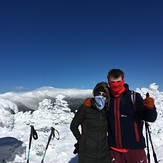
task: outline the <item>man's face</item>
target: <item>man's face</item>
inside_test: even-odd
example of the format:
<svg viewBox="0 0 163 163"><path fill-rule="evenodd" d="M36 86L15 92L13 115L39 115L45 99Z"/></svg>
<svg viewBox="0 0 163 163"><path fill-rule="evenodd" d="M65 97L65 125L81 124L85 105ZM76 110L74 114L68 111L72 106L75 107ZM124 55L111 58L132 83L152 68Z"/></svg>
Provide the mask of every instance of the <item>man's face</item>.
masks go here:
<svg viewBox="0 0 163 163"><path fill-rule="evenodd" d="M109 81L114 83L119 82L121 82L123 80L121 76L117 78L116 79L112 77L109 78Z"/></svg>
<svg viewBox="0 0 163 163"><path fill-rule="evenodd" d="M116 93L118 95L124 91L124 79L121 77L116 78L110 77L108 83L112 92Z"/></svg>

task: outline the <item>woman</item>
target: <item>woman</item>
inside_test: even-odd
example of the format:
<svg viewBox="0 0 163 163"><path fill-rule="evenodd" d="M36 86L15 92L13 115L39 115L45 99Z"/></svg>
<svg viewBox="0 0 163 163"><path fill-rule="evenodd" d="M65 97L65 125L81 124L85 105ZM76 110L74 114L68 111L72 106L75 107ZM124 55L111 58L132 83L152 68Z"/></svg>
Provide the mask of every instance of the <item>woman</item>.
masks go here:
<svg viewBox="0 0 163 163"><path fill-rule="evenodd" d="M83 105L80 106L71 123L70 128L73 134L78 142L75 146L76 148L75 153L79 153L78 163L110 163L110 158L108 140L107 134L108 132L108 124L106 114L107 102L109 101L110 97L107 83L103 82L101 82L96 85L93 91L94 98L91 99L91 106L87 107ZM81 131L80 133L79 126L81 126ZM78 152L78 148L79 146L79 150Z"/></svg>

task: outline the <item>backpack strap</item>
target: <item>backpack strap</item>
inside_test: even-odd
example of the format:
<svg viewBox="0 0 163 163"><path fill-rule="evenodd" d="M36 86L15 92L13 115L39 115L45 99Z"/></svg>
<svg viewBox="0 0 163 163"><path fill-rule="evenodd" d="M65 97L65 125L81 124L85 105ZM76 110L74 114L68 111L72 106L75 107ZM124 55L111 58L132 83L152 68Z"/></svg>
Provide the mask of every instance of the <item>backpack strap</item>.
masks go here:
<svg viewBox="0 0 163 163"><path fill-rule="evenodd" d="M134 120L134 130L135 130L135 135L136 135L136 141L140 141L140 137L138 132L137 118L136 115L135 115L135 120ZM135 91L131 91L131 99L134 106L134 110L136 112L136 108L135 105L136 105L136 92ZM137 114L135 113L135 114Z"/></svg>
<svg viewBox="0 0 163 163"><path fill-rule="evenodd" d="M135 91L131 91L131 99L134 105L134 110L136 110L135 106L136 102L136 92Z"/></svg>

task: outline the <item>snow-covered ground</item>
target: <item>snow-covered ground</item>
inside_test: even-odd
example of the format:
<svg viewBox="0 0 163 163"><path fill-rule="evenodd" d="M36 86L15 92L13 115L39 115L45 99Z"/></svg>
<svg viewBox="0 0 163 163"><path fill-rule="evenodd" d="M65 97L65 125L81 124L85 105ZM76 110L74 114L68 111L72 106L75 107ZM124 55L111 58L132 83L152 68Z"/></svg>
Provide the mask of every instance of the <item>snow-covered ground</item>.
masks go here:
<svg viewBox="0 0 163 163"><path fill-rule="evenodd" d="M49 88L45 87L31 92L17 93L12 93L10 92L0 95L0 116L1 114L0 123L0 162L15 163L26 163L28 158L30 163L40 163L44 156L44 162L53 163L77 163L77 155L74 155L73 152L76 141L69 128L70 123L74 115L69 106L69 104L65 99L68 95L70 98L74 98L75 103L75 97L90 97L92 91L90 90L63 89ZM142 96L144 99L147 92L155 99L155 104L157 108L158 116L156 122L150 124L151 134L154 147L158 160L161 160L160 163L163 163L163 96L163 92L158 92L158 86L154 83L147 88L136 89ZM36 140L32 138L31 146L29 151L29 139L31 131L31 126L33 126L37 133L38 139ZM57 136L52 138L46 151L45 149L51 132L52 127L57 130L59 134L55 131L55 136ZM21 103L35 111L28 111L22 112L17 106ZM154 163L153 158L153 154L150 146L150 152L152 163ZM61 139L57 140L58 136ZM54 100L52 102L52 96Z"/></svg>

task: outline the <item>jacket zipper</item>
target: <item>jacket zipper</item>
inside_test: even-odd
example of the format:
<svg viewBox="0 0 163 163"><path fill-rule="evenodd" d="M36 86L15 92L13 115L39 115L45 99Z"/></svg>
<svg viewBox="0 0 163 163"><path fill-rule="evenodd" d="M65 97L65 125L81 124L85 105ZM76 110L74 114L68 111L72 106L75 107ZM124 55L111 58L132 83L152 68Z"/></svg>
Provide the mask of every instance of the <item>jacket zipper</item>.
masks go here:
<svg viewBox="0 0 163 163"><path fill-rule="evenodd" d="M116 98L114 101L114 109L115 123L115 129L116 141L116 145L118 148L122 148L121 132L120 117L120 99L122 98L118 97L120 98Z"/></svg>
<svg viewBox="0 0 163 163"><path fill-rule="evenodd" d="M101 126L102 116L100 111L99 121L100 119L99 131L101 130ZM101 144L99 143L99 147L98 151L99 155L98 153L99 157L99 161L101 157L100 152L100 148ZM99 132L99 142L102 142L101 141L101 132Z"/></svg>

